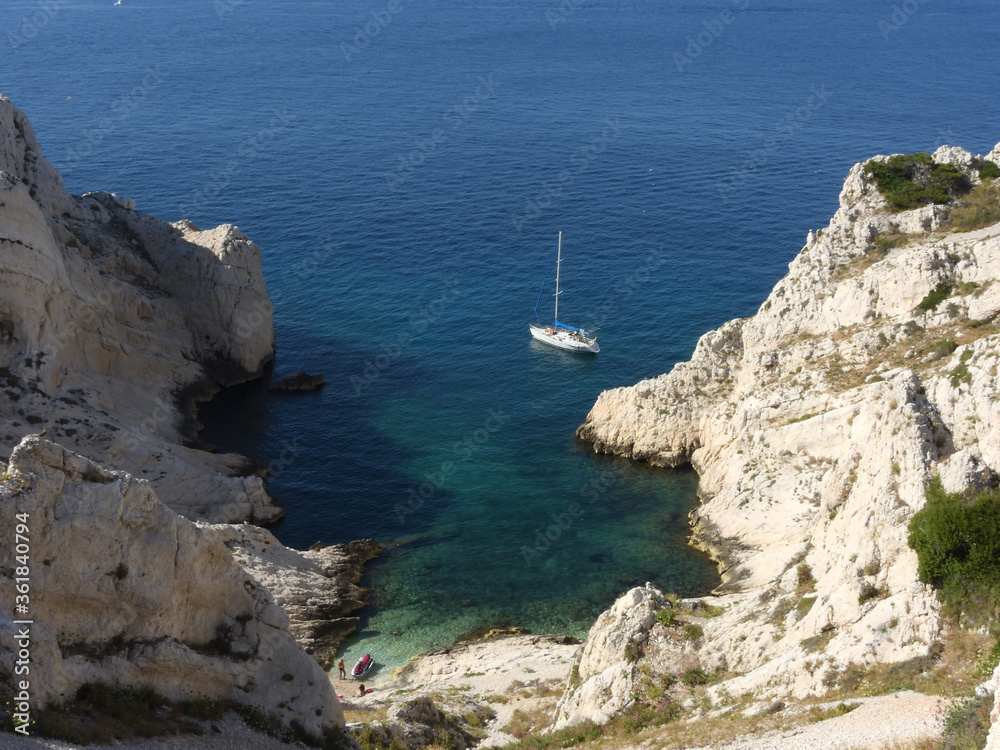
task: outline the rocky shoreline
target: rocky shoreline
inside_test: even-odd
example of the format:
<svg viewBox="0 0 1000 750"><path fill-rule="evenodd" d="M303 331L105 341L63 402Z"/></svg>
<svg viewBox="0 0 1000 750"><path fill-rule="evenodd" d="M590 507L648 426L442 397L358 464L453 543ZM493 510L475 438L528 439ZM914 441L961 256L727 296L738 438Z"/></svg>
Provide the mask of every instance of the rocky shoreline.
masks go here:
<svg viewBox="0 0 1000 750"><path fill-rule="evenodd" d="M699 473L700 506L692 512L692 543L717 560L723 580L715 596L681 602L652 585L631 589L597 619L584 645L549 636L517 635L455 646L419 656L373 693L341 704L335 691L354 688L325 674L367 599L359 584L365 564L381 552L373 539L300 551L285 548L264 527L283 513L246 457L202 451L192 437L192 405L221 384L257 377L274 355L273 313L260 268L260 248L230 224L203 231L186 220L170 224L136 212L134 202L103 192L71 197L45 158L24 115L0 95L0 354L0 452L11 457L0 481L0 518L5 528L31 518L32 699L38 707L68 699L86 682L153 687L171 700L211 700L251 707L317 736L346 725L415 747L439 740L442 730L455 748L506 743L520 733L611 720L658 687L650 679L699 671L723 676L703 691L706 702L756 715L785 700L815 700L852 669L928 659L941 632L940 606L930 586L920 583L905 531L935 474L951 492L1000 482L1000 223L962 232L939 205L892 213L860 163L850 171L831 224L813 234L754 317L730 322L702 337L690 361L657 378L601 394L577 435L596 450L668 468L691 464ZM984 163L1000 164L1000 147L984 157L943 146L933 158L961 169L975 186ZM19 646L13 618L0 616L0 674L12 675ZM0 546L0 597L14 601L16 560L12 547ZM322 376L302 376L292 387L320 387ZM709 715L688 698L694 716Z"/></svg>
<svg viewBox="0 0 1000 750"><path fill-rule="evenodd" d="M31 541L30 602L31 632L31 708L69 700L84 683L152 688L171 701L226 701L256 709L316 736L343 725L342 711L324 668L357 621L366 593L358 586L364 564L380 552L372 540L299 552L285 548L266 530L249 524L271 524L284 514L251 458L204 451L196 436L196 405L223 386L258 377L274 356L273 310L261 271L260 248L233 225L204 230L185 220L170 224L135 211L135 202L103 191L72 197L44 156L26 116L0 95L0 419L0 455L10 456L0 482L0 516L6 529L26 517ZM19 647L13 618L0 615L0 675L12 676ZM0 544L0 598L15 601L15 547Z"/></svg>
<svg viewBox="0 0 1000 750"><path fill-rule="evenodd" d="M973 490L997 481L1000 471L997 401L1000 340L994 325L1000 309L1000 223L967 230L955 223L951 208L934 205L893 213L861 163L845 180L838 211L826 228L809 234L806 244L754 317L731 321L700 338L692 358L659 377L602 393L576 436L596 450L668 468L690 463L699 473L699 507L692 513L693 543L717 559L723 578L716 617L703 621L695 655L702 668L736 675L711 689L712 695L751 693L759 698L805 698L824 694L848 668L905 662L926 657L941 635L940 606L932 589L917 579L915 554L907 544L907 523L924 504L924 486L937 474L949 491ZM947 146L934 153L934 163L955 165L973 187L980 184L979 169L1000 163L1000 146L985 157ZM586 680L561 703L561 723L607 715L589 696ZM650 631L648 615L628 636L643 639ZM635 681L624 681L616 706L624 706Z"/></svg>

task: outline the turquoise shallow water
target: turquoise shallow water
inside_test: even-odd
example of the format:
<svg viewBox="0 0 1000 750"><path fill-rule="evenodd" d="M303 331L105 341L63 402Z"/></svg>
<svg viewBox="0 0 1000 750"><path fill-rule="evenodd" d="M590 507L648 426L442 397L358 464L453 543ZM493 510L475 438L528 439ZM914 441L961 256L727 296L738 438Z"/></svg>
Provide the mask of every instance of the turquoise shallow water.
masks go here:
<svg viewBox="0 0 1000 750"><path fill-rule="evenodd" d="M368 576L375 599L347 659L369 649L390 665L481 626L510 624L582 635L595 615L628 586L648 580L683 594L706 593L717 580L712 564L684 545L697 479L689 472L663 472L592 456L572 439L599 391L659 374L690 354L698 335L734 316L752 315L809 232L827 223L848 167L879 152L932 150L945 141L984 153L1000 138L1000 100L995 96L1000 10L994 2L918 3L895 19L893 3L701 0L562 3L528 0L399 3L286 0L177 0L173 3L7 0L0 8L0 89L29 114L45 150L73 192L107 188L136 199L139 209L171 220L186 216L203 226L233 221L262 245L268 287L277 311L278 375L302 368L326 375L326 389L303 396L268 395L258 383L231 389L202 410L206 439L272 463L271 490L285 502L288 518L274 530L283 541L296 546L374 536L389 548ZM560 317L575 325L600 325L601 355L584 359L532 343L526 327L560 230L564 231L564 289Z"/></svg>

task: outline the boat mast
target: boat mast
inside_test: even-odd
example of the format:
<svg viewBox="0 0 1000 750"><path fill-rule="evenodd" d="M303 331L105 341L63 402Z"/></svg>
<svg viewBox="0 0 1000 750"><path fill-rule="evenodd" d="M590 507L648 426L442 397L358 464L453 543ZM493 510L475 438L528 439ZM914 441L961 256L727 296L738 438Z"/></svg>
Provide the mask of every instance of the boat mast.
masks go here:
<svg viewBox="0 0 1000 750"><path fill-rule="evenodd" d="M554 320L558 322L558 297L560 293L559 290L559 281L561 258L561 239L562 233L560 230L558 237L557 264L557 269L555 289L555 307Z"/></svg>

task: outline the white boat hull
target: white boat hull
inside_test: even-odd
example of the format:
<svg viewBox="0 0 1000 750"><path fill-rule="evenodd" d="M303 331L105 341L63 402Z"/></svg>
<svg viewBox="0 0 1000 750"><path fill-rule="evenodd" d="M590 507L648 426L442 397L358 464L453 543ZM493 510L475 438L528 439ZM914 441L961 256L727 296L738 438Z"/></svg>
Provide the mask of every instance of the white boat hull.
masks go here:
<svg viewBox="0 0 1000 750"><path fill-rule="evenodd" d="M553 327L541 327L529 324L529 329L533 338L551 346L568 351L587 353L597 353L601 350L595 338L589 338L565 329L557 329Z"/></svg>

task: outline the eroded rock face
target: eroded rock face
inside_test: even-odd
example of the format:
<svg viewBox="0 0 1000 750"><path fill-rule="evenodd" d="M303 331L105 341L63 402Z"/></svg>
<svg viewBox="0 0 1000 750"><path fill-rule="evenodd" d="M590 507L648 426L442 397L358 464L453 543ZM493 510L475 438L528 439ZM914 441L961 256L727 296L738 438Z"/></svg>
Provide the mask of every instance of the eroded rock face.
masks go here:
<svg viewBox="0 0 1000 750"><path fill-rule="evenodd" d="M370 538L332 546L318 545L308 551L300 551L283 547L268 530L248 525L219 526L219 534L237 562L269 590L274 599L289 615L291 631L299 643L326 669L330 669L341 643L356 630L361 619L354 614L367 605L367 591L359 586L365 564L382 553L380 545Z"/></svg>
<svg viewBox="0 0 1000 750"><path fill-rule="evenodd" d="M655 614L665 603L662 593L653 587L632 589L621 596L612 607L601 614L589 632L577 668L578 687L574 686L566 692L557 707L555 728L559 728L587 720L602 723L610 719L629 702L635 677L633 666L637 660L627 653L628 648L636 649L635 656L646 647L655 621Z"/></svg>
<svg viewBox="0 0 1000 750"><path fill-rule="evenodd" d="M717 556L723 569L724 615L706 621L697 659L705 667L742 673L719 686L733 695L805 696L823 693L847 665L902 661L926 654L939 633L938 604L932 590L918 581L916 556L906 543L908 521L923 505L925 484L937 473L951 491L993 484L1000 470L999 339L990 323L1000 312L1000 225L960 234L947 228L948 209L935 205L893 215L859 163L850 171L841 194L841 207L827 227L810 239L753 318L731 321L701 338L691 359L662 376L601 394L577 435L596 449L669 467L689 462L699 471L701 505L693 515L697 541ZM982 158L949 146L934 154L963 168L975 184ZM594 704L591 717L606 716L609 706Z"/></svg>
<svg viewBox="0 0 1000 750"><path fill-rule="evenodd" d="M276 713L287 724L294 719L314 734L344 721L328 676L298 645L289 631L289 618L264 587L235 562L226 546L228 528L197 524L179 516L159 501L149 482L104 467L35 435L23 439L12 455L6 479L0 483L0 526L13 530L17 514L27 514L31 542L32 696L37 705L68 698L85 682L99 682L132 687L150 685L171 700L228 700ZM0 618L0 671L9 672L13 668L15 630L10 618ZM12 546L1 545L0 566L7 572L16 566ZM0 578L0 597L14 601L14 580L6 574Z"/></svg>
<svg viewBox="0 0 1000 750"><path fill-rule="evenodd" d="M174 403L178 395L225 382L235 382L257 375L274 353L273 313L261 272L260 249L232 225L201 231L186 221L172 225L134 211L134 202L106 193L68 196L58 174L45 159L26 117L0 95L0 363L0 453L7 456L24 435L46 429L50 437L102 463L150 480L163 502L190 518L220 522L277 520L282 510L267 494L259 477L245 476L247 461L240 456L211 454L184 446L183 417Z"/></svg>

